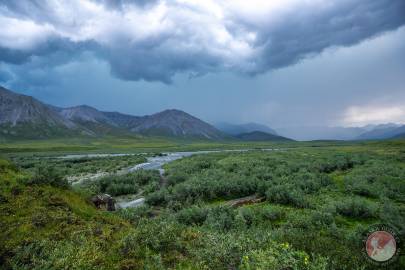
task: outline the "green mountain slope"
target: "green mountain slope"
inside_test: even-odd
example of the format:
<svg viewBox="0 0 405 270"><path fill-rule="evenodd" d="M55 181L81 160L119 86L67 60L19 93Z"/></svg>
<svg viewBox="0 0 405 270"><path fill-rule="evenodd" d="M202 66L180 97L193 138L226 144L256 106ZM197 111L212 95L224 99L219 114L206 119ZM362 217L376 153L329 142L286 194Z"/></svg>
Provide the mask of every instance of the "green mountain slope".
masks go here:
<svg viewBox="0 0 405 270"><path fill-rule="evenodd" d="M254 131L252 132L239 134L235 136L237 138L241 140L248 141L294 141L290 139L285 137L267 133L266 132L258 131Z"/></svg>

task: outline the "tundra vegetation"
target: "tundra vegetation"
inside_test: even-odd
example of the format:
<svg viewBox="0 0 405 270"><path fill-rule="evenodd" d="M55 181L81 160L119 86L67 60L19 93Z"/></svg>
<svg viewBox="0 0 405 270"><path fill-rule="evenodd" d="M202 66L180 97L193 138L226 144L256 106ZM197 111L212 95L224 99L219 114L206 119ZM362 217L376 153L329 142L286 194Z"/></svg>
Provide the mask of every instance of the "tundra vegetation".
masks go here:
<svg viewBox="0 0 405 270"><path fill-rule="evenodd" d="M14 164L4 160L0 160L0 228L0 263L4 269L375 269L362 256L362 233L373 223L389 223L401 233L405 228L405 150L403 142L390 144L383 143L349 146L291 148L277 151L224 152L191 156L165 165L165 180L162 184L158 171L140 171L125 175L110 176L72 187L65 181L66 175L85 169L87 162L74 163L73 168L64 168L70 161L50 163L51 168L44 166L46 159L28 166L29 158L12 158ZM146 198L146 204L137 208L108 212L98 210L88 201L91 196L101 192L107 192L113 195L140 194ZM228 201L254 195L262 201L232 208ZM107 157L90 163L96 167L112 163L111 167L129 165ZM404 257L400 257L395 264L390 265L391 269L405 269Z"/></svg>

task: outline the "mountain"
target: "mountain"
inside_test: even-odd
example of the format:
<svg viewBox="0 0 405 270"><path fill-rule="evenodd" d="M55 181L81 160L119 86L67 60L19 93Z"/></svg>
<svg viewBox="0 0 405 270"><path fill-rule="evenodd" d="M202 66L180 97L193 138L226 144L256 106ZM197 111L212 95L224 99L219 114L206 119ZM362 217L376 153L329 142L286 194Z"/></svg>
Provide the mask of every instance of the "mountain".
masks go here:
<svg viewBox="0 0 405 270"><path fill-rule="evenodd" d="M205 139L221 139L225 137L224 134L209 124L191 115L179 110L172 109L170 110L166 110L149 116L145 116L139 119L135 126L131 127L130 130L137 133L148 135L178 137L189 137Z"/></svg>
<svg viewBox="0 0 405 270"><path fill-rule="evenodd" d="M268 126L256 123L235 124L225 123L227 122L216 123L215 126L216 128L227 134L232 135L234 136L239 134L252 132L255 131L259 131L272 134L277 135L277 132L269 127Z"/></svg>
<svg viewBox="0 0 405 270"><path fill-rule="evenodd" d="M393 139L405 139L405 132L403 132L401 133L396 135L390 138Z"/></svg>
<svg viewBox="0 0 405 270"><path fill-rule="evenodd" d="M305 141L316 140L354 140L363 133L367 131L361 127L338 127L316 126L299 126L295 127L277 128L279 134L283 136L297 140Z"/></svg>
<svg viewBox="0 0 405 270"><path fill-rule="evenodd" d="M143 117L130 115L124 114L117 112L104 112L103 114L109 119L114 122L117 126L126 129L130 129L130 128L138 125L141 121Z"/></svg>
<svg viewBox="0 0 405 270"><path fill-rule="evenodd" d="M95 108L85 105L66 108L60 108L50 105L45 104L32 97L18 94L0 87L0 137L13 138L42 138L74 136L132 135L136 134L158 136L188 138L216 140L227 138L225 134L215 128L207 123L191 115L179 110L166 110L152 115L142 116L135 116L124 114L117 112L106 112L100 111Z"/></svg>
<svg viewBox="0 0 405 270"><path fill-rule="evenodd" d="M60 115L61 115L66 119L68 119L72 121L83 122L105 123L106 124L115 125L115 123L108 118L104 113L92 107L85 105L80 105L82 106L78 106L67 108L63 108L59 110Z"/></svg>
<svg viewBox="0 0 405 270"><path fill-rule="evenodd" d="M253 131L253 132L238 134L239 135L235 135L235 137L241 140L248 141L292 141L291 139L284 137L268 133L260 131Z"/></svg>
<svg viewBox="0 0 405 270"><path fill-rule="evenodd" d="M399 125L390 123L388 124L384 124L375 126L373 129L362 134L355 139L359 140L377 140L395 138L400 137L402 133L405 133L405 125Z"/></svg>
<svg viewBox="0 0 405 270"><path fill-rule="evenodd" d="M54 107L44 104L32 97L24 95L17 94L2 87L0 87L0 136L7 137L11 137L28 138L32 136L39 138L44 138L55 135L72 134L76 133L76 124L60 115Z"/></svg>

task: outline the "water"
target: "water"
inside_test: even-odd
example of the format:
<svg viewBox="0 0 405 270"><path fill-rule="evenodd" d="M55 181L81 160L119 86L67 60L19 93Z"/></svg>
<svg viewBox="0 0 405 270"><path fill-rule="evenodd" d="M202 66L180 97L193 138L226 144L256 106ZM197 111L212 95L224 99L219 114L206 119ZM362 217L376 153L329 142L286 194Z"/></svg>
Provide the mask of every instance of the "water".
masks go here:
<svg viewBox="0 0 405 270"><path fill-rule="evenodd" d="M280 149L241 149L239 150L217 150L205 151L183 152L170 152L164 153L160 156L148 157L147 162L139 164L127 169L126 171L120 173L120 174L133 172L140 169L147 170L158 170L162 176L164 173L163 165L176 160L194 155L200 154L204 154L226 152L244 152L253 150L272 151L282 150ZM126 208L137 207L143 205L145 200L143 197L132 200L126 201L122 201L116 204L120 208ZM130 155L137 155L135 154L91 154L85 155L69 155L58 157L61 158L72 158L95 157L121 156ZM98 177L94 176L86 179L95 179ZM85 179L81 179L74 184L79 183Z"/></svg>
<svg viewBox="0 0 405 270"><path fill-rule="evenodd" d="M132 208L140 206L144 204L145 198L142 197L137 199L125 202L122 202L116 203L117 208L121 208L123 209L128 208Z"/></svg>

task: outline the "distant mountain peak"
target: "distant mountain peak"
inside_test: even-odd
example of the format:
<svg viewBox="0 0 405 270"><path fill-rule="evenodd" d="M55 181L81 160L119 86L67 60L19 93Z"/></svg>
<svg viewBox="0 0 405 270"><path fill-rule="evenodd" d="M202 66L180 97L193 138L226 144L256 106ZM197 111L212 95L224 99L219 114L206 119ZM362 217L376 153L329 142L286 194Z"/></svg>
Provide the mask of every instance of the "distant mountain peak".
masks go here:
<svg viewBox="0 0 405 270"><path fill-rule="evenodd" d="M243 133L247 133L255 131L259 131L277 135L277 132L273 129L265 125L252 122L241 124L233 124L225 122L220 122L222 123L217 123L215 126L220 130L225 133L234 136Z"/></svg>
<svg viewBox="0 0 405 270"><path fill-rule="evenodd" d="M153 135L165 134L166 136L177 137L186 137L206 139L221 139L227 136L209 124L183 111L176 109L169 109L158 113L146 116L139 120L139 124L131 129L131 130L142 134Z"/></svg>
<svg viewBox="0 0 405 270"><path fill-rule="evenodd" d="M268 133L260 131L251 131L253 132L244 133L236 135L235 137L242 140L249 141L292 141L291 139L281 136Z"/></svg>

